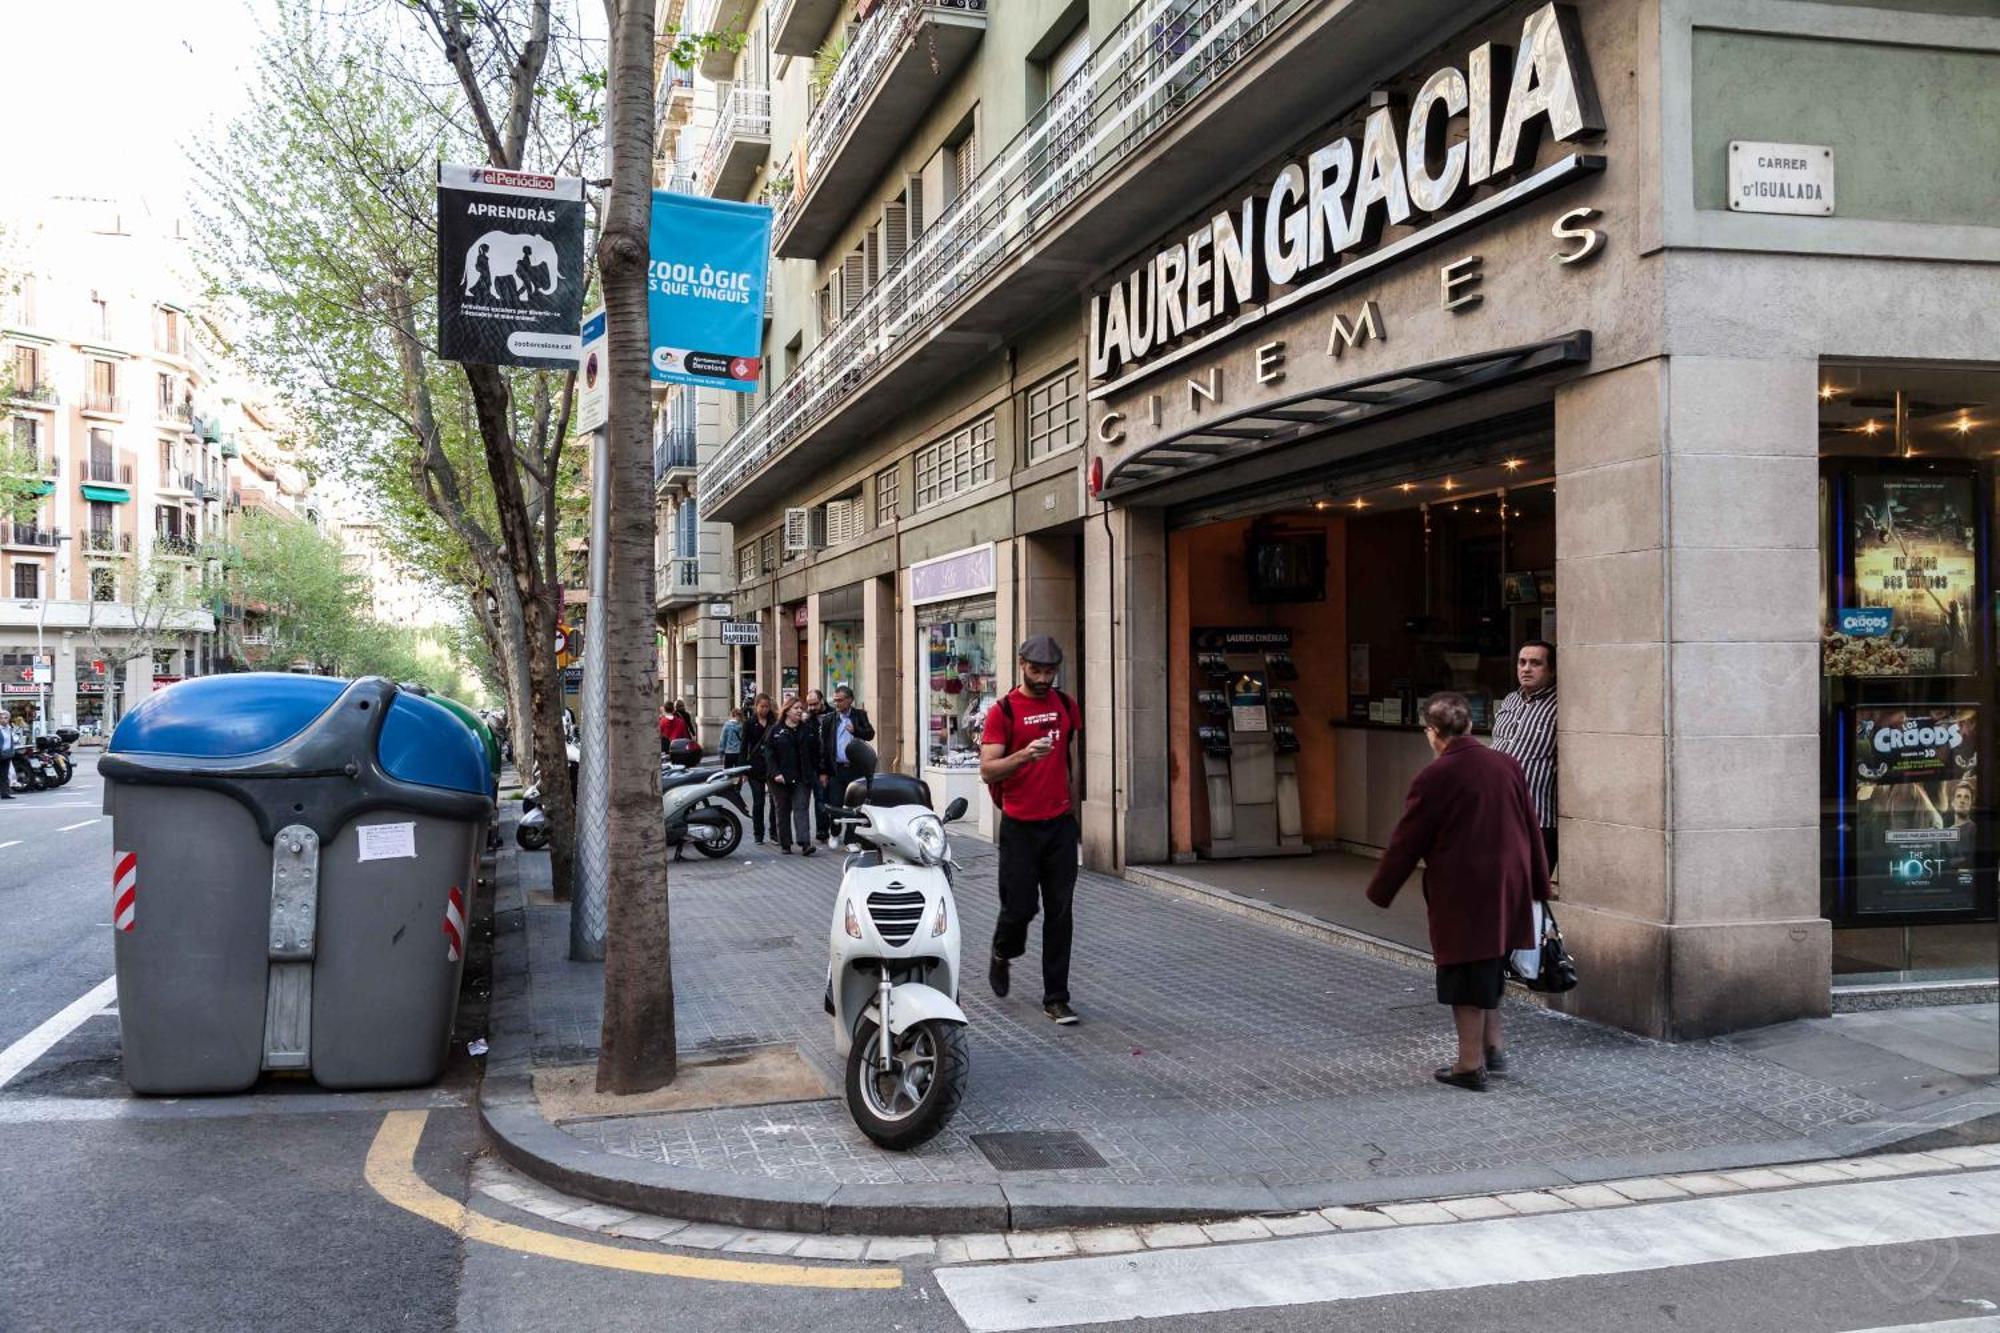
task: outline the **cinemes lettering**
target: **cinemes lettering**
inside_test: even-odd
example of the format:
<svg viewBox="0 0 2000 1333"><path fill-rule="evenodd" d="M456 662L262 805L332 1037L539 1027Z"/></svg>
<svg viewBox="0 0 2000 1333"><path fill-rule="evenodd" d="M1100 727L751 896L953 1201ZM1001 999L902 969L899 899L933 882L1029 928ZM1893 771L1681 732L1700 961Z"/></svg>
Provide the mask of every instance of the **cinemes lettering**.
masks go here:
<svg viewBox="0 0 2000 1333"><path fill-rule="evenodd" d="M1286 163L1265 189L1223 209L1091 299L1091 376L1099 380L1263 300L1269 285L1295 286L1375 247L1383 227L1454 211L1476 186L1506 178L1534 164L1536 135L1545 128L1558 143L1603 133L1602 115L1572 9L1549 2L1527 15L1510 68L1503 48L1486 41L1469 52L1462 68L1447 65L1428 76L1403 112L1393 103L1370 109L1359 134L1335 138L1303 159ZM1462 122L1462 138L1449 131Z"/></svg>
<svg viewBox="0 0 2000 1333"><path fill-rule="evenodd" d="M719 270L705 264L698 267L683 263L655 261L649 265L649 291L681 296L691 296L733 304L748 304L753 298L756 280L751 272Z"/></svg>
<svg viewBox="0 0 2000 1333"><path fill-rule="evenodd" d="M1943 726L1927 725L1912 725L1901 728L1887 727L1878 729L1873 735L1873 745L1878 752L1888 754L1899 750L1937 747L1956 748L1963 742L1960 724L1955 721Z"/></svg>
<svg viewBox="0 0 2000 1333"><path fill-rule="evenodd" d="M468 216L552 224L557 220L554 210L538 207L475 202L468 207Z"/></svg>

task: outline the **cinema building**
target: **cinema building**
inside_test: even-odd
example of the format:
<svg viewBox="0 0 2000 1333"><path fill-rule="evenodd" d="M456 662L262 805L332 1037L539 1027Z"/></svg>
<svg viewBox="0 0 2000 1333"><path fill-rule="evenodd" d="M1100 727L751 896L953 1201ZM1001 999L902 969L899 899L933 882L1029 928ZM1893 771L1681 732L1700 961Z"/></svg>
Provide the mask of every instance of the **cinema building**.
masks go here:
<svg viewBox="0 0 2000 1333"><path fill-rule="evenodd" d="M1011 685L1007 644L1038 627L1081 644L1068 683L1086 709L1086 858L1101 869L1265 903L1397 946L1422 946L1420 902L1381 914L1359 893L1428 751L1415 711L1436 690L1465 692L1482 727L1511 686L1514 646L1529 638L1557 645L1562 921L1588 979L1566 1002L1577 1012L1648 1034L1692 1038L1855 1005L1992 996L1996 962L1994 513L2000 452L2000 147L1965 129L2000 117L2000 23L1955 0L1605 0L1601 3L1207 3L1088 5L1086 54L1010 142L976 162L928 233L904 244L844 361L803 358L775 387L702 476L703 503L744 535L803 523L793 561L740 545L736 603L762 615L764 652L813 672L833 654L829 625L855 624L864 697L896 701L898 763L944 778L966 696ZM1059 49L1024 33L945 78L950 106L989 57ZM839 240L789 281L845 279ZM816 546L813 511L845 500L838 543Z"/></svg>

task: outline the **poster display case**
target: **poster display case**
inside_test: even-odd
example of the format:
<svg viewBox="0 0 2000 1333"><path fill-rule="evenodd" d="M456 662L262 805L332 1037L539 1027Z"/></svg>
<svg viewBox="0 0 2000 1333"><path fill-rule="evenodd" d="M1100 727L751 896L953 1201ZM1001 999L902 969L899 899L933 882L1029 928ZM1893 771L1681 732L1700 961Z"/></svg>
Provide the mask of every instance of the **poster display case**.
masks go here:
<svg viewBox="0 0 2000 1333"><path fill-rule="evenodd" d="M1981 710L1975 705L1942 704L1855 707L1849 775L1851 869L1856 913L1861 916L1970 911L1977 907L1980 854L1980 789L1978 768Z"/></svg>

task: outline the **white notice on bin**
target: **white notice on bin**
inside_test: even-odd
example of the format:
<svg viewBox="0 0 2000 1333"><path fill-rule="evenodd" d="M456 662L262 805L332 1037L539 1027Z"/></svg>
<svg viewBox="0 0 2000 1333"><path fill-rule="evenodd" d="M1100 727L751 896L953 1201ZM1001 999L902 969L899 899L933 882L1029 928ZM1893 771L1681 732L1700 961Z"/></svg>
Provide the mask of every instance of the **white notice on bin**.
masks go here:
<svg viewBox="0 0 2000 1333"><path fill-rule="evenodd" d="M382 824L358 827L359 861L364 862L376 860L416 857L415 838L415 823Z"/></svg>

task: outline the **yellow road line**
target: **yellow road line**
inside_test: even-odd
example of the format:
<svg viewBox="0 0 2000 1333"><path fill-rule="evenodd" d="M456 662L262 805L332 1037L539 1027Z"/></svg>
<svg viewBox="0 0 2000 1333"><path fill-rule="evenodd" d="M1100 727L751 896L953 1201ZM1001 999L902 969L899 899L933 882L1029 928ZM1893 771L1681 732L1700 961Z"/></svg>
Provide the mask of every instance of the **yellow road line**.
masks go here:
<svg viewBox="0 0 2000 1333"><path fill-rule="evenodd" d="M899 1267L815 1267L792 1264L714 1259L629 1249L551 1234L497 1220L474 1211L432 1188L414 1170L414 1154L430 1113L421 1110L389 1112L369 1149L364 1174L369 1185L389 1203L471 1239L498 1247L582 1265L695 1280L760 1285L852 1290L894 1290L903 1284Z"/></svg>

